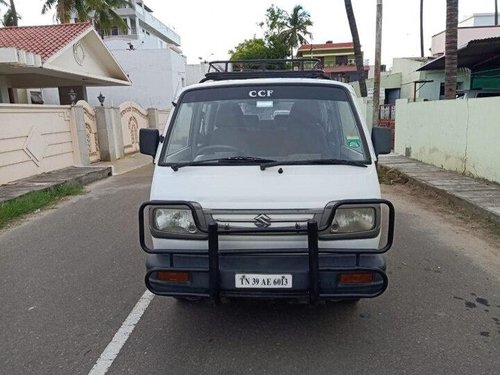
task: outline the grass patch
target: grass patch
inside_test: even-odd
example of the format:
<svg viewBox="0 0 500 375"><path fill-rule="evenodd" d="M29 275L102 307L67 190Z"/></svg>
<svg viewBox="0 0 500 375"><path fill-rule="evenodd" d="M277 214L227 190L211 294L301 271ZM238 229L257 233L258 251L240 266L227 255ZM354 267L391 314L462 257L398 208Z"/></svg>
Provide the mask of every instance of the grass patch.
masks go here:
<svg viewBox="0 0 500 375"><path fill-rule="evenodd" d="M80 184L70 183L66 183L54 187L44 191L38 191L30 193L6 202L0 204L0 228L4 227L12 221L37 210L48 206L55 203L64 197L68 196L81 194L83 192L83 188Z"/></svg>

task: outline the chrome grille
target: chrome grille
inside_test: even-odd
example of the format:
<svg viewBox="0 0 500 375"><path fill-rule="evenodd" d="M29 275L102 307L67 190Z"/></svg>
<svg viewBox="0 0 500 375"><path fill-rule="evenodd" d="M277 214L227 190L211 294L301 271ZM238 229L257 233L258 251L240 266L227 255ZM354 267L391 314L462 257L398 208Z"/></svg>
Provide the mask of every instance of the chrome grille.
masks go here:
<svg viewBox="0 0 500 375"><path fill-rule="evenodd" d="M295 211L291 212L262 210L263 211L256 210L254 211L247 211L243 212L233 211L228 212L214 211L206 214L212 219L219 224L220 227L225 229L246 228L296 228L306 225L308 220L314 219L316 215L321 215L321 211L315 211L311 210L299 212Z"/></svg>

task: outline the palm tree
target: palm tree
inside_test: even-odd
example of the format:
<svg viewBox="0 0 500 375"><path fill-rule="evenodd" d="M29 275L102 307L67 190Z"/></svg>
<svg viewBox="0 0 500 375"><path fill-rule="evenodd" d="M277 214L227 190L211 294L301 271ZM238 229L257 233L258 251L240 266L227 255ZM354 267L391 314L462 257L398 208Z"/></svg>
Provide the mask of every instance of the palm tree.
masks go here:
<svg viewBox="0 0 500 375"><path fill-rule="evenodd" d="M72 17L81 22L93 20L96 28L104 31L108 31L113 27L118 27L123 30L127 30L127 23L116 13L114 9L130 4L128 0L46 0L42 9L42 14L44 14L53 8L55 8L57 20L62 23L69 23Z"/></svg>
<svg viewBox="0 0 500 375"><path fill-rule="evenodd" d="M2 5L9 6L9 8L4 15L2 21L3 26L18 26L18 20L22 17L17 13L15 5L14 0L10 0L9 4L4 0L0 0L0 4Z"/></svg>
<svg viewBox="0 0 500 375"><path fill-rule="evenodd" d="M351 0L345 0L345 7L353 41L355 57L355 59L359 81L360 93L362 97L367 97L367 89L366 85L363 58L359 36L355 18Z"/></svg>
<svg viewBox="0 0 500 375"><path fill-rule="evenodd" d="M61 23L69 23L71 19L72 14L75 13L78 15L78 19L80 19L80 15L83 15L83 1L79 0L46 0L43 6L42 10L42 14L46 13L53 8L55 8L55 19Z"/></svg>
<svg viewBox="0 0 500 375"><path fill-rule="evenodd" d="M10 11L11 26L18 26L18 19L20 18L16 10L14 0L10 0L10 7L9 11Z"/></svg>
<svg viewBox="0 0 500 375"><path fill-rule="evenodd" d="M458 0L447 0L446 30L445 59L445 99L456 99L457 72L457 36L458 14Z"/></svg>
<svg viewBox="0 0 500 375"><path fill-rule="evenodd" d="M301 5L296 5L293 9L292 14L288 16L286 20L286 24L283 31L281 31L280 36L290 48L290 55L292 59L294 55L293 49L297 47L301 44L305 44L308 43L306 37L312 37L312 34L308 31L308 27L314 25L310 18L310 14L306 11L305 11Z"/></svg>
<svg viewBox="0 0 500 375"><path fill-rule="evenodd" d="M3 16L1 22L3 26L7 27L14 26L18 26L18 20L22 18L21 17L18 13L15 13L9 8Z"/></svg>
<svg viewBox="0 0 500 375"><path fill-rule="evenodd" d="M131 3L127 0L85 0L86 6L86 12L93 15L94 24L97 29L104 31L109 31L113 27L117 27L124 31L128 29L127 23L116 13L114 9L121 8Z"/></svg>

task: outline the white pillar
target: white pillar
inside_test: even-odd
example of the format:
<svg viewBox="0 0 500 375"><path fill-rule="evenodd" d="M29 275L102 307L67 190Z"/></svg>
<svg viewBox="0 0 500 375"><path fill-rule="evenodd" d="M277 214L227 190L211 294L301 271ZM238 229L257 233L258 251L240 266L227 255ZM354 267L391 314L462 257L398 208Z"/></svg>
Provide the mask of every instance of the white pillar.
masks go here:
<svg viewBox="0 0 500 375"><path fill-rule="evenodd" d="M8 88L8 81L5 76L0 76L0 102L3 103L10 103L10 100Z"/></svg>

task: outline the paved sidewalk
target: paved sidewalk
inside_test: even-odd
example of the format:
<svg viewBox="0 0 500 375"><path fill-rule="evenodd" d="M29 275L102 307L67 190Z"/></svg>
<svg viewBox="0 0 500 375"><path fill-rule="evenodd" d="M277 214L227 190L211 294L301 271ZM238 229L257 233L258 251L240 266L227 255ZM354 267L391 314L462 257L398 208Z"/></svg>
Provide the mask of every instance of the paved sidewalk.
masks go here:
<svg viewBox="0 0 500 375"><path fill-rule="evenodd" d="M460 174L442 169L435 166L404 157L396 154L391 154L379 157L379 164L385 167L397 170L409 178L411 182L429 188L453 201L457 204L461 205L493 220L500 222L500 185L493 183L464 176Z"/></svg>
<svg viewBox="0 0 500 375"><path fill-rule="evenodd" d="M151 156L138 153L135 153L124 158L111 162L100 162L95 164L95 166L112 167L112 175L120 175L129 172L133 170L147 165L152 164L153 160Z"/></svg>
<svg viewBox="0 0 500 375"><path fill-rule="evenodd" d="M8 201L29 193L37 191L43 191L64 183L74 182L86 185L109 176L122 174L152 163L152 157L137 153L113 162L100 162L88 167L70 167L42 174L11 182L4 185L0 185L0 203Z"/></svg>

